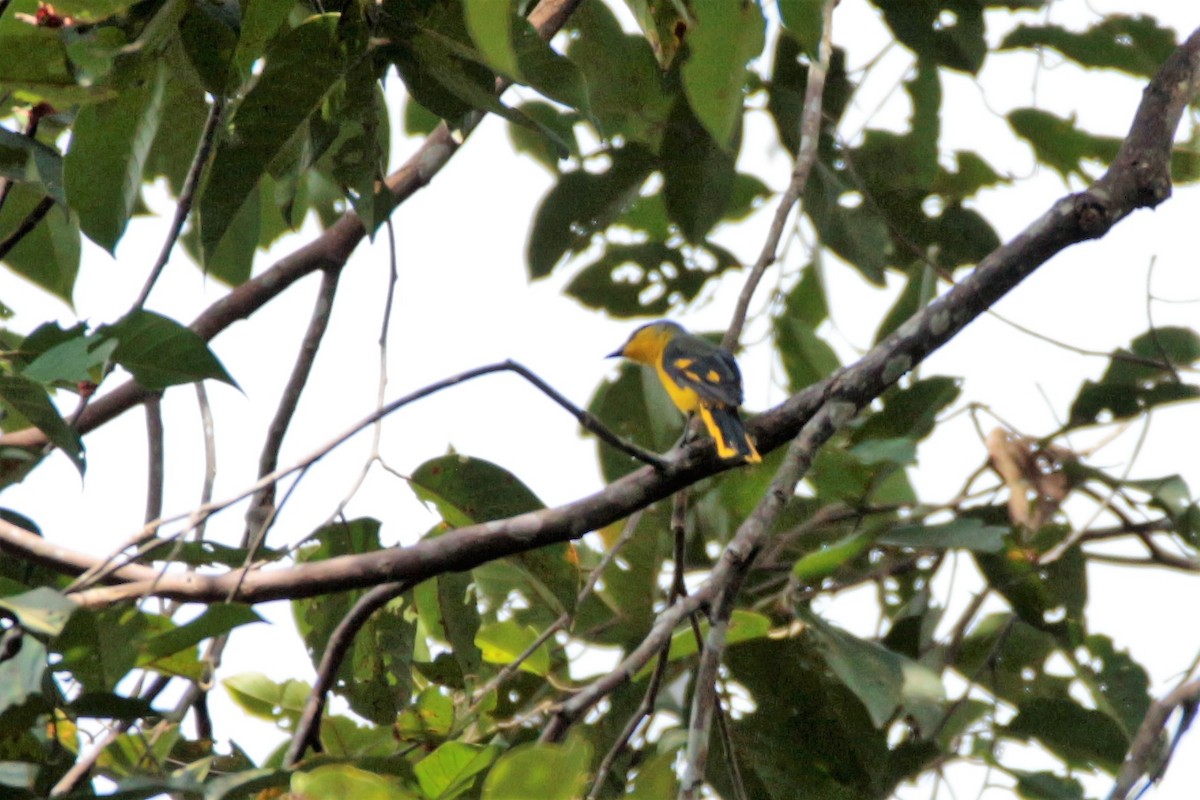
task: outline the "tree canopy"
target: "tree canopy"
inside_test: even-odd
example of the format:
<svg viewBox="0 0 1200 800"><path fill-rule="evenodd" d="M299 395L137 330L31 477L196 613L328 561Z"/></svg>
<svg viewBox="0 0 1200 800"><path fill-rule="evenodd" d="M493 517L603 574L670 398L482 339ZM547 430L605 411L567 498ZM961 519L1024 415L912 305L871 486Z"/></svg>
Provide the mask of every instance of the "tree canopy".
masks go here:
<svg viewBox="0 0 1200 800"><path fill-rule="evenodd" d="M875 798L925 795L972 773L1023 799L1125 798L1174 769L1173 749L1200 701L1196 663L1160 692L1141 653L1125 650L1096 606L1094 568L1115 564L1137 576L1200 572L1200 510L1186 481L1190 452L1166 475L1137 472L1138 445L1117 463L1092 449L1197 400L1200 336L1193 325L1156 323L1111 352L1073 341L1074 353L1103 361L1044 430L1022 430L963 394L963 376L931 373L922 363L1056 255L1106 234L1200 176L1194 103L1200 94L1200 32L1182 35L1135 3L1125 13L1056 15L1048 0L496 0L12 2L0 2L0 434L0 762L4 796L482 798ZM314 365L377 345L328 335L335 313L362 314L344 288L349 258L368 246L389 255L372 266L386 312L377 336L381 364L397 349L441 366L440 343L458 338L484 352L489 331L456 311L482 290L469 269L455 294L417 298L443 317L416 341L388 338L394 299L445 265L398 260L407 224L444 231L447 247L484 229L431 191L497 118L511 141L505 159L550 185L539 201L522 209L528 291L555 285L579 318L684 319L706 304L733 310L712 340L771 367L777 401L746 416L763 464L724 461L671 404L651 371L624 364L580 408L551 375L506 358L391 392L383 366L372 413L326 415L319 450L290 458L301 402L315 392ZM456 450L449 412L445 447L398 471L380 453L387 420L502 372L554 411L475 404L515 451L548 414L562 414L595 443L595 482L586 494L548 505L512 461ZM1031 55L1073 73L1077 93L1129 92L1125 135L1092 128L1074 106L1025 100L990 111L1008 139L963 144L962 86L985 96L1008 59ZM116 503L145 517L114 552L98 551L41 518L100 469L122 484ZM237 386L282 369L267 401L258 393L235 494L217 494L209 385ZM275 601L286 600L310 663L287 680L221 667ZM1006 231L985 203L1023 184L1006 152L1015 144L1059 192ZM260 319L310 290L308 325L263 336L235 369L220 340L237 322ZM968 473L932 480L919 452L955 419L969 419L978 456ZM395 530L387 505L349 504L362 482L380 474L437 515L429 530ZM88 459L90 441L140 406L149 468ZM163 406L186 396L204 419L202 487L181 487L176 420ZM137 280L110 320L70 315L88 270ZM304 477L361 431L375 437L350 494ZM208 709L216 693L278 730L280 746L260 757L234 719ZM198 312L156 290L176 272L200 271L217 295ZM478 173L455 185L500 207L512 188ZM138 224L160 214L166 240L131 250ZM870 335L856 353L837 321L850 307ZM869 621L851 626L834 609L852 596ZM61 476L18 504L7 499L45 474ZM320 511L302 520L284 514L295 493ZM568 348L572 330L551 331L574 366L594 357ZM550 447L538 453L550 470L577 469ZM30 324L22 304L67 306ZM879 38L841 26L869 17ZM1127 302L1140 308L1164 300L1149 290ZM163 500L192 493L182 516ZM1083 284L1061 314L1086 306ZM1021 366L981 364L993 376Z"/></svg>

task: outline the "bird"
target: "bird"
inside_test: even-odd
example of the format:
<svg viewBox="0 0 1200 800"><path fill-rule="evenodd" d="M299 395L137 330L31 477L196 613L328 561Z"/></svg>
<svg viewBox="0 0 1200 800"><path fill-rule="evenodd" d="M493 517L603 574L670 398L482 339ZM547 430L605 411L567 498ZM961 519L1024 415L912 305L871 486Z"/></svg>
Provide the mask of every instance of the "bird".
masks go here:
<svg viewBox="0 0 1200 800"><path fill-rule="evenodd" d="M698 412L707 430L715 441L718 455L725 460L740 459L750 464L762 461L753 441L745 429L738 410L743 398L741 375L732 352L702 337L688 333L680 324L662 319L637 328L619 349L609 354L609 358L621 357L653 367L673 403L686 415Z"/></svg>

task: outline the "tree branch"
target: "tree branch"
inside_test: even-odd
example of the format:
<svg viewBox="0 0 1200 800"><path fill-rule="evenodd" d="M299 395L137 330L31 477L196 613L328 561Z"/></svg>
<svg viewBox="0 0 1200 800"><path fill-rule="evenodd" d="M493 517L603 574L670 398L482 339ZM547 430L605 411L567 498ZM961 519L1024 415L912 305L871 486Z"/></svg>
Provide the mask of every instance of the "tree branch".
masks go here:
<svg viewBox="0 0 1200 800"><path fill-rule="evenodd" d="M366 233L358 216L349 210L317 238L276 262L272 267L237 287L211 305L192 322L190 328L207 341L236 322L247 318L303 277L321 270L340 270ZM408 161L384 180L392 192L397 207L430 182L450 160L482 115L473 115L474 122L453 132L443 123L429 135ZM148 391L133 381L127 381L93 402L79 421L77 431L85 433L107 422L145 400ZM548 40L557 33L581 0L541 0L527 18L541 37ZM48 444L45 435L35 427L0 435L0 445L36 449Z"/></svg>
<svg viewBox="0 0 1200 800"><path fill-rule="evenodd" d="M1200 679L1195 679L1179 686L1164 697L1151 703L1134 738L1108 800L1124 800L1140 777L1148 773L1152 759L1159 753L1160 736L1174 710L1183 706L1186 722L1195 714L1196 706L1200 701ZM1149 775L1152 781L1160 777L1166 766L1165 760ZM1181 732L1187 725L1181 725Z"/></svg>
<svg viewBox="0 0 1200 800"><path fill-rule="evenodd" d="M401 581L377 586L362 596L333 631L322 656L313 688L307 698L293 737L284 757L284 766L293 767L308 748L318 745L319 728L327 693L332 687L342 663L357 634L373 613L412 587L411 583Z"/></svg>

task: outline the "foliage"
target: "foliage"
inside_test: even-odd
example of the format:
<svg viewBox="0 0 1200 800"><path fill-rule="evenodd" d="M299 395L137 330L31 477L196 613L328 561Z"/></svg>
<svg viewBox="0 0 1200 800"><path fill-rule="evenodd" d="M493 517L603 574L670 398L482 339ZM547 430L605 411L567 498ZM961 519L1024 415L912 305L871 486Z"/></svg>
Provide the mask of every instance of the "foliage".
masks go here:
<svg viewBox="0 0 1200 800"><path fill-rule="evenodd" d="M653 317L686 309L744 266L722 240L776 196L781 176L747 172L743 151L752 116L769 119L774 148L798 156L806 84L821 54L821 4L812 0L637 0L581 3L549 44L524 17L534 3L503 0L340 2L15 2L0 16L0 248L7 271L70 303L84 238L113 253L159 178L179 201L188 227L180 240L204 271L236 292L254 287L255 253L313 217L328 229L350 208L371 237L404 198L382 183L391 165L389 115L401 103L407 132L464 137L486 111L506 120L516 153L553 175L554 184L530 215L526 268L530 282L561 277L566 295L610 317ZM955 377L910 374L872 402L815 457L801 492L787 497L761 564L748 575L730 620L721 684L733 752L712 759L705 779L720 796L878 798L960 760L994 769L1022 797L1084 797L1082 779L1116 775L1150 704L1148 673L1089 616L1088 551L1062 505L1099 496L1117 526L1093 538L1132 538L1194 570L1200 547L1200 509L1179 475L1140 481L1090 463L1066 444L1068 433L1146 418L1163 405L1196 400L1200 334L1155 327L1111 355L1104 374L1080 387L1060 429L1040 438L1002 431L988 439L991 461L945 501L919 495L912 479L920 448L960 397ZM125 797L354 796L388 798L666 797L676 792L704 623L675 629L660 662L643 663L560 742L537 741L553 704L584 684L571 669L574 654L589 647L632 652L652 631L681 553L690 574L704 575L764 494L782 457L777 449L761 468L729 471L689 487L684 537L676 542L666 498L580 542L498 552L467 571L445 571L400 589L358 629L329 687L345 703L319 723L319 751L293 766L280 750L258 765L220 730L192 737L180 723L198 704L163 712L138 675L187 683L192 704L211 686L211 643L260 619L248 606L213 601L189 620L127 601L79 605L97 575L72 584L53 558L4 561L0 576L0 783L6 796L43 796L62 780L101 720L119 724L92 767ZM829 61L814 163L800 202L811 249L804 269L784 275L771 310L770 343L791 394L844 367L830 322L829 270L850 269L871 285L902 287L875 327L880 341L1002 242L974 201L1011 181L982 151L945 151L946 86L1010 51L1049 49L1077 65L1146 80L1177 45L1173 33L1148 16L1109 16L1082 30L1033 22L1042 2L872 2L912 65L900 85L910 112L902 130L870 126L851 139L841 124L863 77L847 69L866 57L835 48ZM71 397L83 407L123 369L148 396L201 380L235 381L206 344L215 331L146 310L138 303L116 322L0 331L0 428L12 434L33 427L84 471L83 417L59 409ZM468 526L543 512L545 504L505 466L453 452L427 461L405 481L439 517L426 541ZM132 562L230 568L263 561L312 565L386 551L378 519L333 517L292 554L265 548L251 536L238 547L146 536ZM1121 141L1087 131L1057 109L1017 108L1006 119L1039 163L1069 180L1094 178L1114 157ZM648 377L628 368L597 389L589 410L610 429L657 453L670 448L682 421ZM243 713L296 733L313 687L249 672L218 677ZM314 669L329 652L343 620L384 576L380 570L338 594L287 593ZM822 601L863 586L875 588L878 636L857 636L822 616ZM976 567L990 600L952 619L939 580L960 563ZM38 466L48 449L0 440L0 484L13 485ZM639 465L602 445L597 459L612 484ZM656 721L631 738L621 732L646 697ZM1005 747L1035 742L1048 766L1033 770ZM1179 151L1175 179L1198 178L1194 151ZM36 521L0 508L4 524L37 533ZM495 91L498 81L522 86L519 103ZM404 91L383 88L397 74Z"/></svg>

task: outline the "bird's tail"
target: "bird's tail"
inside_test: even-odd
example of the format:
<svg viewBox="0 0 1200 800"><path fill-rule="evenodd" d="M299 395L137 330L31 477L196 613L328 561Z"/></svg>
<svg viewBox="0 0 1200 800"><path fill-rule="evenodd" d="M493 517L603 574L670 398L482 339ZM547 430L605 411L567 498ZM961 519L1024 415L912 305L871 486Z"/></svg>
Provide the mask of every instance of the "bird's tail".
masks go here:
<svg viewBox="0 0 1200 800"><path fill-rule="evenodd" d="M759 463L762 459L745 429L736 408L701 405L699 410L704 424L716 443L718 454L722 459L740 458L748 463Z"/></svg>

